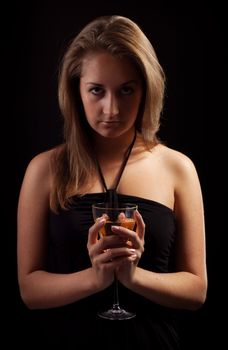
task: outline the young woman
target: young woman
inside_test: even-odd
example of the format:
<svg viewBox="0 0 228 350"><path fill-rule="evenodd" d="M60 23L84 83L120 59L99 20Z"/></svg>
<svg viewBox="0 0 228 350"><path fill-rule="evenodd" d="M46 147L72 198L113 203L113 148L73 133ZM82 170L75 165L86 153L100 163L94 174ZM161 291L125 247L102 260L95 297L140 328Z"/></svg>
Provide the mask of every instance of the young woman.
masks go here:
<svg viewBox="0 0 228 350"><path fill-rule="evenodd" d="M96 19L87 25L72 41L64 56L59 77L59 102L64 120L64 143L35 157L28 166L21 189L18 210L18 275L21 295L24 302L41 319L42 331L47 336L44 341L56 347L96 346L101 349L130 349L134 348L151 349L179 349L180 343L176 318L180 310L196 310L205 302L207 287L203 201L198 176L192 161L186 156L162 144L157 137L164 96L165 77L152 45L136 23L127 18L116 16L107 16ZM112 195L122 202L130 202L138 205L135 231L126 228L112 227L113 235L98 239L99 229L106 224L103 218L94 223L92 215L92 204L96 202L109 201ZM126 321L111 321L98 318L96 312L112 303L114 274L119 282L121 303L136 313L136 317Z"/></svg>

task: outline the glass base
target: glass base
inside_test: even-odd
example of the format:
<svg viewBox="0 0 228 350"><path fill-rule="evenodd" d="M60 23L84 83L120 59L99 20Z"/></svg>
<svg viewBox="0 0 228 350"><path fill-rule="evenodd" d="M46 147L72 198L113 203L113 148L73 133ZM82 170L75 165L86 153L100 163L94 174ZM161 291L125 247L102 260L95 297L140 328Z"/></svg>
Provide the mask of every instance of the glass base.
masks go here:
<svg viewBox="0 0 228 350"><path fill-rule="evenodd" d="M114 308L105 311L99 312L98 311L98 316L104 319L113 320L126 320L134 318L136 315L136 313L127 311L126 310L119 307L112 307Z"/></svg>

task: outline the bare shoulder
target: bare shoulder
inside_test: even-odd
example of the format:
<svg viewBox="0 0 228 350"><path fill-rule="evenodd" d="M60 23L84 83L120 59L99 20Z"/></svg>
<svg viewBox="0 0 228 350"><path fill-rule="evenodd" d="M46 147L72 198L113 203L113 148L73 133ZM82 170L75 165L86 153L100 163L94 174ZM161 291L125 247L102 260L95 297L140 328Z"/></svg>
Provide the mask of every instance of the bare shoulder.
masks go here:
<svg viewBox="0 0 228 350"><path fill-rule="evenodd" d="M176 199L180 199L181 197L184 202L184 198L189 198L195 195L198 200L201 196L201 188L200 181L198 175L197 170L192 160L186 155L180 152L165 146L160 146L159 149L161 160L162 158L163 167L169 175L171 179Z"/></svg>
<svg viewBox="0 0 228 350"><path fill-rule="evenodd" d="M29 173L35 172L41 174L46 174L50 172L50 165L52 156L55 151L55 149L50 149L52 150L45 151L41 153L40 153L33 158L31 160L28 165L27 170L27 172L31 172Z"/></svg>
<svg viewBox="0 0 228 350"><path fill-rule="evenodd" d="M48 191L50 190L51 180L51 161L52 157L56 150L56 148L47 151L45 151L37 155L33 158L32 158L27 167L24 178L23 183L26 187L30 186L32 187L41 188L44 190Z"/></svg>
<svg viewBox="0 0 228 350"><path fill-rule="evenodd" d="M179 175L185 175L193 173L196 173L196 169L194 164L192 160L186 155L178 151L163 145L159 145L158 149L159 155L160 158L165 166L166 166L175 173Z"/></svg>

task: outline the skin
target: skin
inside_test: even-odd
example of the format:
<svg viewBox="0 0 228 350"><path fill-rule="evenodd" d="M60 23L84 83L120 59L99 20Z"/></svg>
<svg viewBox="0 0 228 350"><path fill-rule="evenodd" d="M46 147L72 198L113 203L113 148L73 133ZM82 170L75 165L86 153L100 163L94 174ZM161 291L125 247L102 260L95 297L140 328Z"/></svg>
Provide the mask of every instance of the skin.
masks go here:
<svg viewBox="0 0 228 350"><path fill-rule="evenodd" d="M97 239L99 230L104 224L104 220L99 220L89 229L87 246L92 266L85 270L69 274L55 274L45 271L47 235L47 219L49 208L49 198L52 176L50 169L50 157L53 150L39 154L31 161L26 171L20 194L18 209L18 272L20 289L23 300L31 308L47 308L65 305L105 289L113 282L114 272L123 285L153 301L165 306L188 309L197 309L205 302L207 287L205 248L205 234L203 204L199 180L194 165L188 157L163 145L157 145L150 151L146 150L139 133L136 142L118 187L118 192L156 201L174 210L178 225L178 243L175 273L157 273L145 270L137 266L144 249L145 224L139 212L135 215L137 227L136 232L120 227L113 227L114 235ZM134 66L126 59L116 58L105 52L100 52L85 56L80 83L80 92L88 122L93 130L94 144L97 156L108 188L113 185L124 154L134 135L134 124L142 96L142 83L139 75ZM91 193L102 192L102 187L99 177L95 175ZM131 246L125 243L131 240Z"/></svg>
<svg viewBox="0 0 228 350"><path fill-rule="evenodd" d="M80 83L80 92L86 115L88 121L95 134L95 138L99 140L101 137L114 139L116 144L116 138L124 135L129 134L129 130L134 129L134 125L142 95L142 83L140 77L135 68L126 58L119 59L111 56L104 52L88 55L84 60ZM100 69L101 66L106 67L108 64L108 69ZM110 72L116 72L112 76L110 80Z"/></svg>

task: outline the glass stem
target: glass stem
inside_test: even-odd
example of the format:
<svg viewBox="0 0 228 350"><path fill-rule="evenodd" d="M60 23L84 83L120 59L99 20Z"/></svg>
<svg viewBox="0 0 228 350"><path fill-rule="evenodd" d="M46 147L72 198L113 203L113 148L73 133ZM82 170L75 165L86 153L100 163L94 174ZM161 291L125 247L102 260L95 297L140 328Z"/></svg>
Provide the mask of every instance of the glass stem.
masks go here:
<svg viewBox="0 0 228 350"><path fill-rule="evenodd" d="M114 298L113 309L117 310L120 309L119 300L118 282L118 280L115 274L114 281Z"/></svg>

